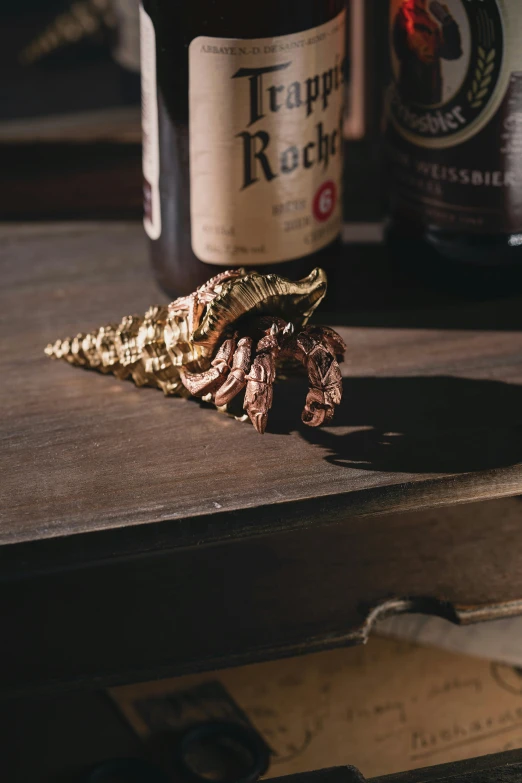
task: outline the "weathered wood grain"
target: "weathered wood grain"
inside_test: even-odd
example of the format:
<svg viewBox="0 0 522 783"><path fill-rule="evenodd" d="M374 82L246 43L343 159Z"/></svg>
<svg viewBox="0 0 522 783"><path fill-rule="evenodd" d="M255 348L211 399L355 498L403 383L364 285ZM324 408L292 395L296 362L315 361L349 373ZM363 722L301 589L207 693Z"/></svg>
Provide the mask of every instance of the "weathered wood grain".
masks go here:
<svg viewBox="0 0 522 783"><path fill-rule="evenodd" d="M522 489L522 331L338 327L349 346L345 373L345 399L332 427L314 431L299 424L307 384L302 379L277 387L268 433L261 438L252 429L191 401L165 399L157 390L137 389L132 384L49 361L41 348L54 338L90 328L164 300L151 279L141 227L129 224L75 224L52 227L6 227L0 234L2 287L0 305L3 339L0 347L2 420L0 541L11 543L167 521L171 538L211 537L324 522L345 516L413 509L516 494Z"/></svg>
<svg viewBox="0 0 522 783"><path fill-rule="evenodd" d="M43 142L0 143L0 165L3 187L0 196L0 215L2 220L29 220L138 219L142 213L141 143L123 143L112 139L110 126L106 136L98 141L57 139Z"/></svg>
<svg viewBox="0 0 522 783"><path fill-rule="evenodd" d="M412 513L349 518L336 525L325 525L204 544L203 535L196 546L172 547L160 536L140 555L127 555L116 537L98 562L82 563L77 553L51 551L47 563L43 549L34 568L34 554L22 544L4 548L4 560L16 555L12 570L25 566L25 575L14 574L7 580L8 562L3 563L4 582L0 586L0 612L4 644L0 646L0 692L30 692L67 685L127 682L145 680L364 642L374 621L388 613L415 611L438 614L450 620L465 623L522 613L522 503L516 499ZM82 560L94 557L87 535L72 538L84 548Z"/></svg>
<svg viewBox="0 0 522 783"><path fill-rule="evenodd" d="M300 425L300 410L307 388L303 378L279 385L266 436L195 402L164 398L161 393L51 361L42 354L46 342L165 301L151 280L141 228L130 223L53 226L7 226L0 230L1 287L0 482L0 611L3 643L0 647L0 688L6 692L28 692L62 685L122 682L215 667L363 641L373 620L385 612L417 610L437 613L461 623L520 613L522 604L522 503L505 498L522 492L522 331L516 330L519 301L504 301L498 330L492 303L456 307L426 311L439 328L400 328L402 309L389 317L393 327L382 327L383 310L369 308L363 318L379 326L340 325L350 350L345 368L345 400L332 427L313 431Z"/></svg>

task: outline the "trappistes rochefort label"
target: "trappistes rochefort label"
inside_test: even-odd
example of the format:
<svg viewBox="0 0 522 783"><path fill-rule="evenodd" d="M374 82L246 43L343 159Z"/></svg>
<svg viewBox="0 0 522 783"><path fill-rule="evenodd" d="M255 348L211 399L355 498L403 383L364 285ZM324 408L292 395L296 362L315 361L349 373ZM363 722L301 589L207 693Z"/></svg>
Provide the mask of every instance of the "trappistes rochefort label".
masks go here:
<svg viewBox="0 0 522 783"><path fill-rule="evenodd" d="M522 19L522 3L517 0L390 0L390 38L393 79L388 98L388 142L393 214L440 230L470 233L517 233L522 231Z"/></svg>
<svg viewBox="0 0 522 783"><path fill-rule="evenodd" d="M344 12L328 23L300 33L274 38L240 40L201 36L192 41L189 50L189 111L192 249L199 260L218 265L260 265L280 262L306 256L330 243L341 230L342 124L345 23Z"/></svg>

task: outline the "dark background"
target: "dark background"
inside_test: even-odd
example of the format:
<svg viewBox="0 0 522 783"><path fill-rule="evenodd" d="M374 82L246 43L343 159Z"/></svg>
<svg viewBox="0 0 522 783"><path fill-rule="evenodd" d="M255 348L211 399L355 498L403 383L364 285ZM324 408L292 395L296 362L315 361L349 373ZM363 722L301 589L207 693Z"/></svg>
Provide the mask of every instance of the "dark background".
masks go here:
<svg viewBox="0 0 522 783"><path fill-rule="evenodd" d="M126 105L139 102L139 90L131 94L126 83L126 71L112 60L111 51L118 32L105 29L91 36L86 35L83 41L61 46L53 53L30 65L23 65L20 61L20 55L26 46L46 29L60 13L65 12L73 4L64 0L17 0L11 3L4 0L0 5L0 121L21 118L39 117L52 114L104 108L110 106Z"/></svg>
<svg viewBox="0 0 522 783"><path fill-rule="evenodd" d="M68 13L74 0L4 0L0 5L0 167L3 187L0 191L0 220L140 219L142 211L140 122L139 113L140 91L139 74L124 69L112 57L118 33L110 12L106 12L94 33L85 33L79 40L72 43L63 40L48 54L31 63L23 62L23 52L30 43L46 32L61 14ZM91 14L96 14L94 0L75 0Z"/></svg>

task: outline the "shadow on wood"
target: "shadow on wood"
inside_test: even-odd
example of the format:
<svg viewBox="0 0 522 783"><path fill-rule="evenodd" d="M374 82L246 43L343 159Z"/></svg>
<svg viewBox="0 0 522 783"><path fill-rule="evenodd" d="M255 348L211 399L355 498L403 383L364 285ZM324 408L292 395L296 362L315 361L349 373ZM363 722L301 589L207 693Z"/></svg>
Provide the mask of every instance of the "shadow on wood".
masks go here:
<svg viewBox="0 0 522 783"><path fill-rule="evenodd" d="M479 471L509 466L522 461L522 386L496 381L464 379L446 376L414 376L410 377L365 377L345 378L342 404L336 411L332 424L326 428L311 428L300 425L299 412L306 395L306 379L294 379L277 387L269 420L270 431L282 434L298 429L304 439L325 449L325 458L330 464L376 471L418 473Z"/></svg>

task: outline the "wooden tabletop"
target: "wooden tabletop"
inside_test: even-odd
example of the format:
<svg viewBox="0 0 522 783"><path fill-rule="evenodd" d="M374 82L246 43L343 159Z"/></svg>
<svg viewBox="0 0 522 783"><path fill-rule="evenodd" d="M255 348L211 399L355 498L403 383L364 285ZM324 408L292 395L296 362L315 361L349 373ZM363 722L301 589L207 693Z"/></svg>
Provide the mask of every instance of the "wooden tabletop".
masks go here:
<svg viewBox="0 0 522 783"><path fill-rule="evenodd" d="M520 504L514 498L469 506L471 501L522 494L522 341L519 299L466 304L398 283L376 248L348 248L339 261L351 275L346 312L323 316L337 327L349 345L343 402L331 427L312 430L299 423L307 382L302 377L277 385L267 434L260 437L248 423L240 423L198 402L164 397L160 392L49 360L42 352L48 341L86 330L166 300L150 275L145 238L138 223L15 225L1 227L0 456L0 613L6 645L0 645L0 692L24 693L81 683L104 684L154 678L365 641L375 619L391 612L418 611L434 613L462 623L521 613L522 599Z"/></svg>
<svg viewBox="0 0 522 783"><path fill-rule="evenodd" d="M522 493L522 331L516 328L520 307L519 300L466 305L413 302L385 312L391 327L383 326L384 308L355 309L337 316L338 329L348 344L343 403L331 427L310 430L299 423L307 382L300 378L277 386L267 434L259 436L250 425L240 423L196 402L165 397L159 392L48 360L42 351L46 343L147 308L167 299L156 287L148 267L146 242L140 225L120 223L85 224L7 225L0 230L1 264L0 316L2 320L1 363L1 467L0 542L9 544L160 523L162 532L173 545L334 521L341 516L373 515ZM411 328L417 314L423 328ZM387 301L401 300L388 290Z"/></svg>

